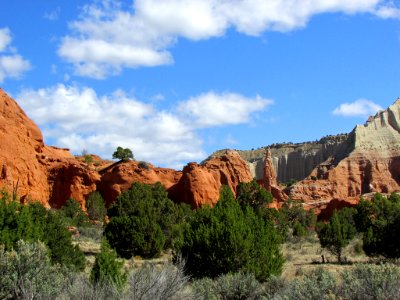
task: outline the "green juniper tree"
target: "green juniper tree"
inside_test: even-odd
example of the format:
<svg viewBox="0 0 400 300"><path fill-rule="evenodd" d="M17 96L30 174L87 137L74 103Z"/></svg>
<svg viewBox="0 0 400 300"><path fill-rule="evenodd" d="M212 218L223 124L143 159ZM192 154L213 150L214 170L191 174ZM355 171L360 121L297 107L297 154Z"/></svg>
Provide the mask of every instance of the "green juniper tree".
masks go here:
<svg viewBox="0 0 400 300"><path fill-rule="evenodd" d="M344 208L339 211L334 211L333 215L328 223L319 223L317 228L317 232L320 243L323 248L327 248L331 253L337 256L338 262L342 262L342 252L343 250L355 236L357 232L353 218L355 210L351 208Z"/></svg>
<svg viewBox="0 0 400 300"><path fill-rule="evenodd" d="M123 148L119 146L113 154L112 157L114 159L118 159L122 161L127 161L134 158L132 151L128 148Z"/></svg>
<svg viewBox="0 0 400 300"><path fill-rule="evenodd" d="M214 208L206 207L199 209L191 220L190 224L185 232L183 245L180 249L182 256L186 261L186 267L191 276L196 278L207 277L215 278L222 274L239 271L254 274L258 280L264 281L272 275L280 274L284 260L280 250L280 238L272 224L265 222L261 216L250 206L243 207L235 200L230 188L225 186L221 190L219 201Z"/></svg>

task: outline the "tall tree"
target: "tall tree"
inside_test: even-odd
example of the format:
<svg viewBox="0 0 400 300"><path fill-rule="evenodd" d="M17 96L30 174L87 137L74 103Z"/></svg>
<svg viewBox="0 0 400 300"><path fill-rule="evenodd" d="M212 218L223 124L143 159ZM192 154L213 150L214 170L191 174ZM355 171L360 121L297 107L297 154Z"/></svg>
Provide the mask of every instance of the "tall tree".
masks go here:
<svg viewBox="0 0 400 300"><path fill-rule="evenodd" d="M339 211L334 211L333 215L328 223L319 223L317 227L317 232L320 242L321 246L328 249L332 254L336 255L339 262L342 262L342 252L345 246L347 246L357 233L353 218L355 211L351 208L344 208Z"/></svg>

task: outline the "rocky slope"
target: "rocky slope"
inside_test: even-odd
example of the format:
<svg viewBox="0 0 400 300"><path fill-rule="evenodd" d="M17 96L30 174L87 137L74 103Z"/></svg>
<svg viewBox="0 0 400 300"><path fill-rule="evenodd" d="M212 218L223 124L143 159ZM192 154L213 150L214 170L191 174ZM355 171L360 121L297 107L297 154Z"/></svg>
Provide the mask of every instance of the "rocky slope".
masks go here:
<svg viewBox="0 0 400 300"><path fill-rule="evenodd" d="M37 200L47 206L58 207L70 197L73 197L82 203L89 193L96 189L96 183L99 179L96 173L87 169L86 165L73 157L67 149L46 146L43 142L43 138L40 129L26 115L13 99L7 96L0 88L0 187L19 196L22 201Z"/></svg>
<svg viewBox="0 0 400 300"><path fill-rule="evenodd" d="M400 191L400 98L386 110L379 112L368 120L364 125L357 125L346 140L353 150L344 158L338 161L333 157L316 167L311 174L315 180L305 179L290 187L287 191L290 197L304 201L310 206L323 209L334 199L351 203L356 203L363 194L374 192L389 193Z"/></svg>

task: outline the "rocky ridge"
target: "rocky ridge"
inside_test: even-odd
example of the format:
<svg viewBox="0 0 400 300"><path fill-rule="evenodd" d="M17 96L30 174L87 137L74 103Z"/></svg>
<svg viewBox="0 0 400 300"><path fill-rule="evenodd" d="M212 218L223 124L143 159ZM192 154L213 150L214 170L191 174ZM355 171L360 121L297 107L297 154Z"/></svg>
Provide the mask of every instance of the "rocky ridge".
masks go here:
<svg viewBox="0 0 400 300"><path fill-rule="evenodd" d="M376 192L385 193L400 192L400 98L386 110L378 112L375 116L370 117L364 125L357 125L349 135L347 143L352 145L352 150L346 157L336 162L334 156L319 165L311 172L310 177L299 182L290 187L286 191L291 198L303 201L309 206L324 210L333 200L344 202L343 205L357 203L362 195Z"/></svg>
<svg viewBox="0 0 400 300"><path fill-rule="evenodd" d="M69 150L45 145L40 130L26 115L14 100L9 97L0 89L0 188L16 194L24 201L37 200L49 207L59 207L70 197L78 200L84 207L85 200L92 191L100 191L108 203L113 202L118 195L129 188L133 182L151 183L160 182L166 187L170 197L177 202L184 202L196 207L215 204L218 200L221 186L228 185L235 193L238 183L251 181L254 177L265 188L273 194L276 206L289 197L295 200L303 201L306 207L313 208L322 215L328 214L335 208L355 204L363 194L370 194L375 192L390 193L400 190L400 98L388 108L372 117L363 125L359 125L349 134L326 137L316 142L296 144L277 144L251 151L220 150L200 164L190 163L180 171L164 168L157 168L149 163L132 161L113 163L96 158L96 165L85 161L83 157L73 157ZM279 183L293 178L301 180L284 190Z"/></svg>
<svg viewBox="0 0 400 300"><path fill-rule="evenodd" d="M127 190L133 182L140 182L148 184L159 182L165 186L171 198L178 202L186 202L194 207L198 207L206 204L213 205L218 201L221 185L229 185L234 192L239 182L245 182L253 180L245 161L234 151L228 151L218 159L211 160L204 164L190 163L181 171L164 168L157 168L148 163L134 161L113 163L99 160L95 155L97 167L91 162L86 163L83 157L74 157L68 149L46 146L43 141L42 133L33 121L29 119L16 102L0 89L0 188L19 196L22 201L36 200L48 207L60 207L67 199L71 197L79 201L83 207L89 194L94 191L99 191L108 204L112 203L120 193Z"/></svg>

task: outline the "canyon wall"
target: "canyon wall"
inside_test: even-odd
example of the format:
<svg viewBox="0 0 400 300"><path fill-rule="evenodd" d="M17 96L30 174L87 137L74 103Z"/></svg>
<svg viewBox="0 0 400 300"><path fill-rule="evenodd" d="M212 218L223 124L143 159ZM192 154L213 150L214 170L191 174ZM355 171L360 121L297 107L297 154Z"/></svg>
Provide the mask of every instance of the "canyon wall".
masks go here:
<svg viewBox="0 0 400 300"><path fill-rule="evenodd" d="M347 134L325 137L318 141L312 142L293 144L294 143L275 144L255 150L250 150L238 151L241 156L247 161L254 177L260 180L263 176L264 156L265 150L268 149L271 153L273 165L279 182L286 183L292 180L301 180L309 176L315 167L324 162L329 158L334 157L337 162L344 157L352 150L353 144L348 138Z"/></svg>

